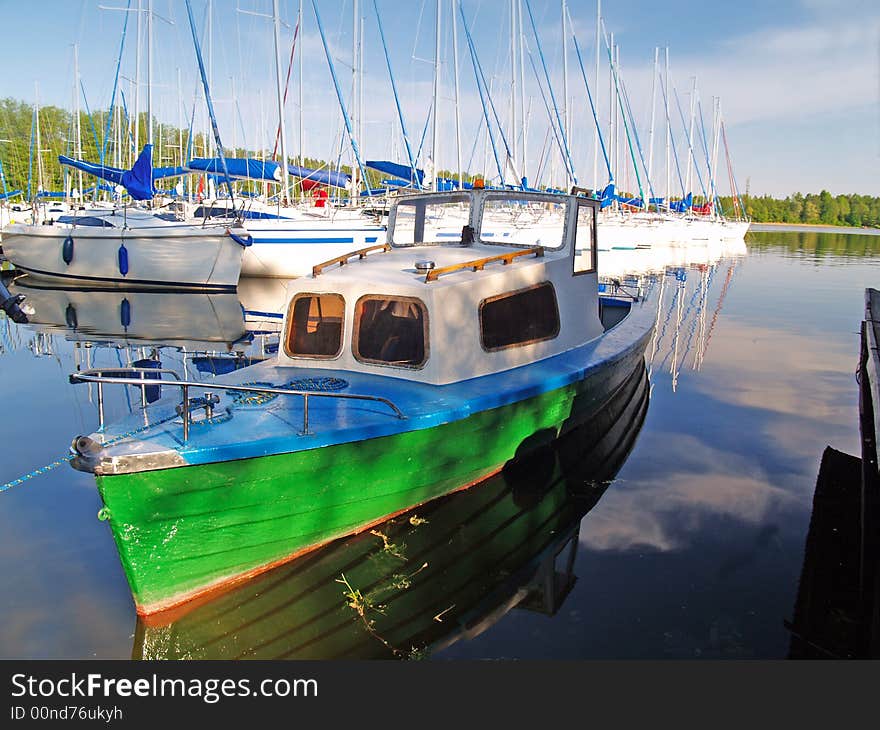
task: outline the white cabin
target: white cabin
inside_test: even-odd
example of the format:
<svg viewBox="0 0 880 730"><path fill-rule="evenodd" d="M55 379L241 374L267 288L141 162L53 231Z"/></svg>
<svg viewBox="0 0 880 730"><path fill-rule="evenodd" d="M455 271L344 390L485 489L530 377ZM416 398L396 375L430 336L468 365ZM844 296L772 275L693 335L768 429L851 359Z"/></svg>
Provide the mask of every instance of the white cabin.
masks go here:
<svg viewBox="0 0 880 730"><path fill-rule="evenodd" d="M315 267L312 275L291 282L277 365L362 372L439 385L457 382L526 365L574 349L600 336L604 330L599 317L596 230L597 201L576 196L491 190L401 196L390 211L386 245L370 247Z"/></svg>

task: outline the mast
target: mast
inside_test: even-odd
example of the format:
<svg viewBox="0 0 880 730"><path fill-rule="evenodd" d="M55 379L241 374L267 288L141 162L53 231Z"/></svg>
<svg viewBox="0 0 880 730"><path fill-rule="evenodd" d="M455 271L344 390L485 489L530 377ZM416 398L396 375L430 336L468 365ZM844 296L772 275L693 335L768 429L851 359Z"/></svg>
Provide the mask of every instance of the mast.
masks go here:
<svg viewBox="0 0 880 730"><path fill-rule="evenodd" d="M609 121L608 119L609 131L608 136L610 157L613 171L616 177L619 173L617 163L616 152L617 142L615 132L616 106L614 102L614 76L613 61L614 35L612 31L610 34L609 67L609 90L608 94L609 102Z"/></svg>
<svg viewBox="0 0 880 730"><path fill-rule="evenodd" d="M359 108L359 124L358 139L364 140L364 86L363 82L364 72L364 17L362 13L360 20L359 55L359 68L360 70L358 104ZM365 187L367 184L367 180L363 181Z"/></svg>
<svg viewBox="0 0 880 730"><path fill-rule="evenodd" d="M153 34L152 30L153 10L153 0L148 0L147 23L147 143L153 145L152 103L152 54Z"/></svg>
<svg viewBox="0 0 880 730"><path fill-rule="evenodd" d="M521 157L522 161L521 170L524 177L527 175L528 154L528 120L526 112L525 97L525 73L523 45L524 41L523 34L522 4L521 0L515 0L516 4L516 9L518 32L517 44L518 42L520 86L519 84L520 99L520 115L522 126L522 153ZM517 130L513 130L514 137Z"/></svg>
<svg viewBox="0 0 880 730"><path fill-rule="evenodd" d="M571 139L568 85L568 36L566 27L567 5L566 0L561 0L562 22L562 44L563 66L563 113L564 127L566 139Z"/></svg>
<svg viewBox="0 0 880 730"><path fill-rule="evenodd" d="M666 129L665 142L665 192L667 207L668 209L671 193L671 161L670 154L671 132L671 126L669 112L669 49L667 45L665 48L665 80L664 87L665 91L664 96Z"/></svg>
<svg viewBox="0 0 880 730"><path fill-rule="evenodd" d="M439 115L439 95L441 64L440 58L441 48L441 10L442 4L441 0L437 0L436 8L435 44L433 97L432 158L432 190L438 191L438 171L439 127L438 123Z"/></svg>
<svg viewBox="0 0 880 730"><path fill-rule="evenodd" d="M659 53L659 47L655 47L654 56L654 62L652 78L651 111L651 118L649 134L649 153L648 168L647 172L648 180L652 180L654 141L655 118L656 96L656 82L658 73Z"/></svg>
<svg viewBox="0 0 880 730"><path fill-rule="evenodd" d="M277 102L280 130L281 152L282 189L278 204L282 205L286 203L288 199L289 184L288 169L288 159L286 129L284 120L283 97L281 74L280 31L279 0L273 0L273 21L275 56Z"/></svg>
<svg viewBox="0 0 880 730"><path fill-rule="evenodd" d="M510 0L510 53L511 75L510 98L510 127L512 138L512 150L515 161L517 157L517 65L516 61L517 51L516 20L516 4L517 0ZM456 97L456 108L458 105L458 101Z"/></svg>
<svg viewBox="0 0 880 730"><path fill-rule="evenodd" d="M453 52L454 92L455 96L455 117L456 151L457 169L459 189L463 189L463 177L460 121L460 93L458 55L458 48L457 25L454 12L455 4L458 0L452 0L452 11L450 16L451 20Z"/></svg>
<svg viewBox="0 0 880 730"><path fill-rule="evenodd" d="M303 67L304 53L301 45L301 51L299 59L299 155L299 162L300 166L304 166L304 136L303 113L304 80ZM304 20L303 9L303 0L299 1L299 14L298 21L301 35L304 31L303 24Z"/></svg>
<svg viewBox="0 0 880 730"><path fill-rule="evenodd" d="M39 114L38 86L35 81L35 107L36 129L36 145L37 171L38 193L44 190L44 174L42 160L41 134Z"/></svg>
<svg viewBox="0 0 880 730"><path fill-rule="evenodd" d="M181 70L178 66L177 69L178 101L178 144L180 165L184 166L185 162L184 158L183 135L183 104L182 85ZM182 176L180 182L185 186L186 176Z"/></svg>
<svg viewBox="0 0 880 730"><path fill-rule="evenodd" d="M714 215L717 216L720 212L713 206L716 199L716 186L717 162L720 134L721 110L721 102L720 97L713 97L715 103L713 117L713 133L714 137L713 141L712 164L710 172L710 192Z"/></svg>
<svg viewBox="0 0 880 730"><path fill-rule="evenodd" d="M81 125L78 86L79 84L78 59L78 45L74 43L74 90L75 104L74 108L75 120L76 150L76 159L82 159L81 134ZM78 193L76 197L80 198L83 193L82 171L78 169Z"/></svg>
<svg viewBox="0 0 880 730"><path fill-rule="evenodd" d="M601 37L601 0L597 0L596 41L595 89L596 91L596 103L595 107L596 117L596 131L594 137L594 154L593 177L595 188L599 189L598 168L598 155L600 143L600 135L599 131L600 119L600 110L599 106L600 100L600 59L601 55L600 51Z"/></svg>
<svg viewBox="0 0 880 730"><path fill-rule="evenodd" d="M696 99L697 79L695 75L693 79L691 98L691 116L689 125L688 142L688 155L685 182L685 195L691 190L691 171L694 160L693 149L693 141L694 127L696 112Z"/></svg>
<svg viewBox="0 0 880 730"><path fill-rule="evenodd" d="M362 140L359 134L360 111L358 108L358 77L359 39L358 0L352 0L352 57L351 68L352 72L351 93L352 124L358 139ZM355 168L355 162L352 156L352 179L356 181ZM352 195L353 200L358 193L357 185Z"/></svg>
<svg viewBox="0 0 880 730"><path fill-rule="evenodd" d="M137 32L136 53L136 66L134 96L134 112L133 116L134 124L134 154L139 153L140 129L140 92L141 80L140 75L141 71L142 17L143 13L142 0L138 0L137 24L136 27Z"/></svg>

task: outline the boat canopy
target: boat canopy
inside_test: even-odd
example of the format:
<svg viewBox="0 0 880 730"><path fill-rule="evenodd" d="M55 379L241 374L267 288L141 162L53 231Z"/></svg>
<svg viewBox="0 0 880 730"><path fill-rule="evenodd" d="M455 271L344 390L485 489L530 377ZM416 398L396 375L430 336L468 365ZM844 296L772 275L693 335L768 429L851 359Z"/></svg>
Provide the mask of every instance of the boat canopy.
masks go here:
<svg viewBox="0 0 880 730"><path fill-rule="evenodd" d="M318 184L341 188L347 188L351 179L349 175L340 172L329 170L317 170L290 164L288 164L288 173L303 180Z"/></svg>
<svg viewBox="0 0 880 730"><path fill-rule="evenodd" d="M367 168L373 169L393 176L405 180L413 180L413 169L409 166L385 160L367 160L365 164ZM418 186L422 186L424 178L424 171L417 168L415 171L415 181Z"/></svg>
<svg viewBox="0 0 880 730"><path fill-rule="evenodd" d="M226 166L230 177L277 182L281 181L280 163L272 161L249 158L226 158ZM186 166L189 172L207 172L222 175L223 171L222 161L218 158L197 158L189 161Z"/></svg>

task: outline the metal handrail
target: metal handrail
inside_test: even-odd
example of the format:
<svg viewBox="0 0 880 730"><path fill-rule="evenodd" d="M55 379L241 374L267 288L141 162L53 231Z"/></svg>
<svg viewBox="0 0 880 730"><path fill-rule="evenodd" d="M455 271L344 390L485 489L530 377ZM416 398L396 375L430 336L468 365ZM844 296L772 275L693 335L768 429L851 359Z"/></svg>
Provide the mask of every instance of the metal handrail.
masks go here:
<svg viewBox="0 0 880 730"><path fill-rule="evenodd" d="M180 377L178 373L172 369L160 368L118 367L115 368L110 367L106 368L95 368L79 371L68 378L71 385L80 380L79 375L89 376L100 375L105 372L124 373L148 373L152 374L169 373L179 381ZM103 431L104 423L104 410L103 387L102 381L95 381L98 385L98 406L100 427ZM146 385L141 385L141 401L142 407L146 408L147 404L146 399ZM156 385L166 381L162 381L161 378L154 378L152 385Z"/></svg>
<svg viewBox="0 0 880 730"><path fill-rule="evenodd" d="M143 388L151 385L164 384L181 388L183 392L183 442L188 441L190 418L189 388L194 387L209 390L219 389L226 391L259 393L303 397L304 401L303 422L303 435L309 434L309 397L318 397L379 402L391 409L396 417L400 419L406 418L402 411L390 400L380 396L300 390L281 388L213 383L209 384L201 382L181 380L175 372L176 381L164 380L160 378L147 380L141 379L116 378L90 374L91 370L73 374L69 375L70 383L83 382L96 382L99 386L99 408L100 430L104 428L102 387L103 383L139 386ZM148 372L170 372L166 370L131 368ZM101 372L113 369L106 368Z"/></svg>

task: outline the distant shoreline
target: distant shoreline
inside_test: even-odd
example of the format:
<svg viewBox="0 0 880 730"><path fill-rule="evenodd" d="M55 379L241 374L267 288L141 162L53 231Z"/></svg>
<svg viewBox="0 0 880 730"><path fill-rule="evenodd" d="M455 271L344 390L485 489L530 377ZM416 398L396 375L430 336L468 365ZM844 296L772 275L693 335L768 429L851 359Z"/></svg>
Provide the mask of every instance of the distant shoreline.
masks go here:
<svg viewBox="0 0 880 730"><path fill-rule="evenodd" d="M801 231L808 232L823 232L827 233L834 232L862 235L880 235L880 228L869 228L838 226L829 225L809 224L771 223L750 223L749 232L772 232L776 231L787 232L797 232Z"/></svg>

